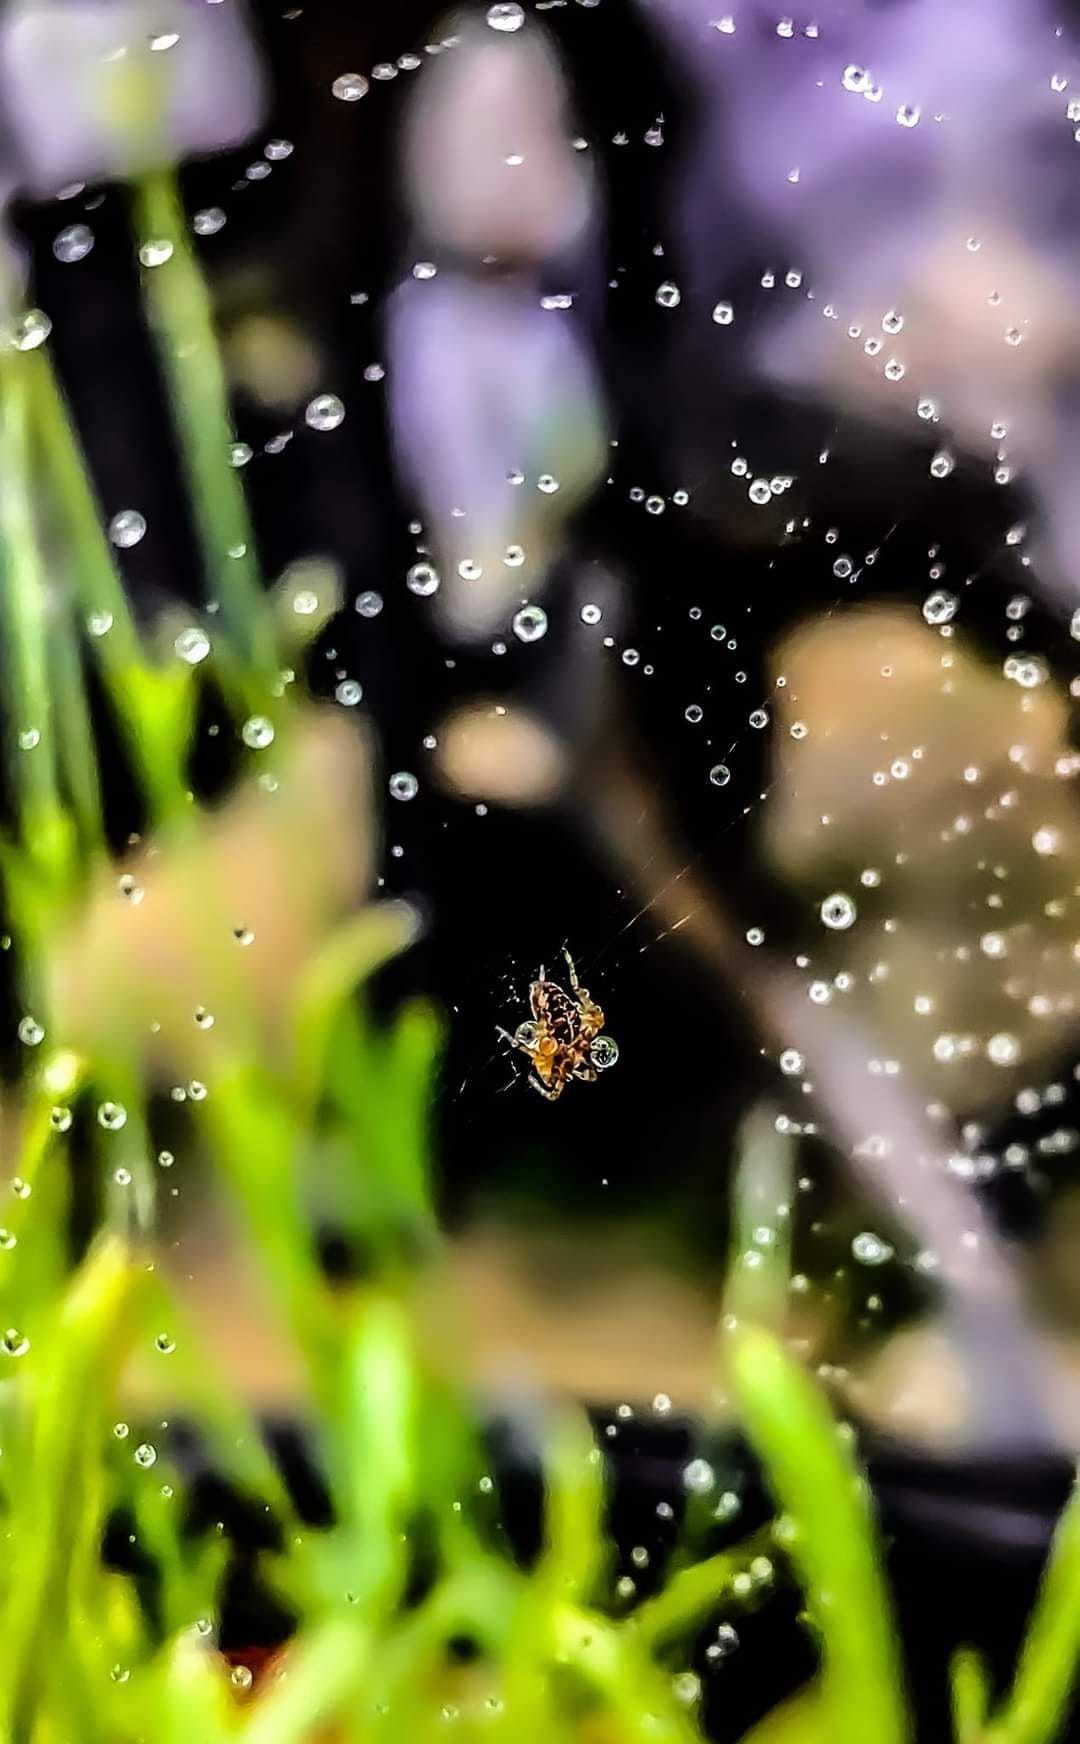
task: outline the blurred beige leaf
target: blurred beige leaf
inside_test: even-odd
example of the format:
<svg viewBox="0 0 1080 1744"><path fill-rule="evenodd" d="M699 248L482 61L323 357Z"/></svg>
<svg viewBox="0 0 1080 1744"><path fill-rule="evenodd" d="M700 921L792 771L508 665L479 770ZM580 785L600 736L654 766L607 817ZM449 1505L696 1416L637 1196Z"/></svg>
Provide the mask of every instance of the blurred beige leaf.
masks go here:
<svg viewBox="0 0 1080 1744"><path fill-rule="evenodd" d="M798 942L812 955L813 975L852 974L854 1002L923 1093L940 1096L958 1113L972 1113L1011 1096L1063 1052L1075 1031L1080 978L1077 890L1080 849L1065 701L1037 666L1031 687L1015 682L924 623L914 609L876 607L802 625L775 653L774 668L787 682L776 692L779 729L765 831L766 852L775 867L807 900L807 922ZM853 898L859 915L851 930L829 931L820 918L820 903L837 890ZM798 721L806 736L791 736Z"/></svg>
<svg viewBox="0 0 1080 1744"><path fill-rule="evenodd" d="M152 1067L203 1077L237 1052L254 1050L263 1063L283 1048L283 1032L300 972L335 922L366 899L372 875L373 835L369 749L355 724L333 710L306 707L272 748L260 754L260 768L216 810L199 813L103 876L55 945L50 965L52 1026L65 1043L104 1058L143 1059Z"/></svg>

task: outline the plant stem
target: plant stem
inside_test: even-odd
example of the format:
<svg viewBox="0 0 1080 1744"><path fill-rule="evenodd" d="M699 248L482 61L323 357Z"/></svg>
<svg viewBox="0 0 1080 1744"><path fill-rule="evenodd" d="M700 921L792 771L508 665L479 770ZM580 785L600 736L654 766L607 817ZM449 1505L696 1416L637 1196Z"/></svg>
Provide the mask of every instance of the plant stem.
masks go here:
<svg viewBox="0 0 1080 1744"><path fill-rule="evenodd" d="M207 289L191 248L175 176L162 170L145 176L135 188L136 223L140 240L171 245L171 254L159 265L144 269L143 281L151 325L156 338L178 424L209 584L220 602L224 621L255 668L267 678L276 670L272 625L256 566L253 534L241 485L228 459L232 432L225 379Z"/></svg>
<svg viewBox="0 0 1080 1744"><path fill-rule="evenodd" d="M44 578L29 486L29 382L20 355L6 357L0 367L0 537L2 544L2 609L6 648L5 673L11 710L7 726L13 787L24 849L39 868L54 877L64 869L64 818L58 783L57 754L47 668L46 603Z"/></svg>

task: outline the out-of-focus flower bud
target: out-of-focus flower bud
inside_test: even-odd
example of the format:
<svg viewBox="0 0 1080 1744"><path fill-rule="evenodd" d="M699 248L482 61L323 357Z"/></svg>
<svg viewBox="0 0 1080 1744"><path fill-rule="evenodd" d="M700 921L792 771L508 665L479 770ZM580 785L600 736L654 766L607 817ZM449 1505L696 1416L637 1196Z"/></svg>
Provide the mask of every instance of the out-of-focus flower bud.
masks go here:
<svg viewBox="0 0 1080 1744"><path fill-rule="evenodd" d="M543 307L536 283L442 275L430 282L409 282L398 291L389 312L391 417L399 464L420 502L442 580L434 606L447 632L464 639L489 634L542 579L552 559L556 535L575 505L594 482L605 459L605 424L600 391L571 311Z"/></svg>
<svg viewBox="0 0 1080 1744"><path fill-rule="evenodd" d="M0 98L13 141L21 185L33 194L48 195L75 181L127 176L190 156L215 152L240 143L260 125L265 90L258 56L240 0L155 0L153 7L124 0L18 0L0 16Z"/></svg>
<svg viewBox="0 0 1080 1744"><path fill-rule="evenodd" d="M418 227L427 241L473 259L492 254L513 262L540 261L570 247L582 233L590 213L590 178L568 135L563 85L551 50L535 26L508 37L477 24L464 30L453 53L442 57L425 72L410 119L405 156L408 198Z"/></svg>

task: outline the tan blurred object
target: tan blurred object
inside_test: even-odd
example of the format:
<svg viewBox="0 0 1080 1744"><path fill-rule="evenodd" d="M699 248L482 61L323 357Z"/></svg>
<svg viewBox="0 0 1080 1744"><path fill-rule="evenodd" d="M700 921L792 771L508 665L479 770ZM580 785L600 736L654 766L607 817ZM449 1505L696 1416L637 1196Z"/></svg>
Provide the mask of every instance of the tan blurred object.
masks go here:
<svg viewBox="0 0 1080 1744"><path fill-rule="evenodd" d="M441 781L463 799L481 799L510 806L532 806L551 802L562 788L568 771L565 748L534 714L516 704L510 707L487 700L466 705L445 718L438 730L437 772Z"/></svg>
<svg viewBox="0 0 1080 1744"><path fill-rule="evenodd" d="M831 387L844 400L875 416L911 422L911 385L934 400L934 412L967 447L990 454L997 446L990 432L995 420L1006 426L1008 447L1028 462L1042 455L1055 434L1050 403L1080 344L1080 330L1068 291L1068 280L1042 252L1037 253L1015 232L968 214L950 216L934 246L918 257L919 273L892 294L891 304L845 311L845 322L861 315L864 335L883 340L875 355L849 338L834 354ZM891 362L904 368L900 382L884 372ZM890 317L903 321L898 332L884 326ZM973 234L977 247L971 248L964 239Z"/></svg>
<svg viewBox="0 0 1080 1744"><path fill-rule="evenodd" d="M318 387L321 362L317 349L301 328L288 318L270 313L252 313L238 320L229 331L224 342L227 370L232 384L247 394L260 406L272 412L290 413Z"/></svg>
<svg viewBox="0 0 1080 1744"><path fill-rule="evenodd" d="M1080 976L1076 894L1080 840L1069 778L1075 773L1064 700L1048 681L1025 688L940 635L910 610L877 607L803 624L774 654L774 670L787 681L775 694L779 727L764 833L766 853L781 876L807 894L813 916L800 943L812 954L812 976L848 971L856 984L847 999L862 1010L923 1095L939 1096L957 1113L973 1113L1003 1102L1061 1055L1076 1031ZM859 913L851 930L829 931L819 919L819 905L835 890L851 896ZM806 737L791 737L794 722L805 724Z"/></svg>
<svg viewBox="0 0 1080 1744"><path fill-rule="evenodd" d="M111 866L54 949L50 969L54 1023L67 1044L105 1058L144 1057L152 1068L209 1077L238 1052L252 1052L265 1063L280 1048L298 975L334 921L362 901L372 878L373 832L368 748L356 725L329 709L307 708L272 753L264 752L259 776L244 783L217 812L191 819L121 865ZM269 773L277 779L272 791L262 784Z"/></svg>

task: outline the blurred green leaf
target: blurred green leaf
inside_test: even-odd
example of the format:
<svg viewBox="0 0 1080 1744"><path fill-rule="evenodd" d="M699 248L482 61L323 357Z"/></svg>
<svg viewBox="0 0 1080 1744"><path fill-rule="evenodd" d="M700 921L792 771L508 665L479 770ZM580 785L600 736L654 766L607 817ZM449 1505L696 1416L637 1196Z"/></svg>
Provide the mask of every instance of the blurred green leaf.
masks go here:
<svg viewBox="0 0 1080 1744"><path fill-rule="evenodd" d="M739 1326L729 1335L728 1352L731 1376L744 1425L764 1466L774 1494L796 1529L788 1550L806 1588L807 1606L821 1635L824 1651L823 1697L834 1744L901 1744L909 1735L899 1656L868 1492L824 1400L774 1335L758 1327Z"/></svg>

